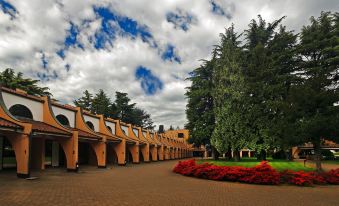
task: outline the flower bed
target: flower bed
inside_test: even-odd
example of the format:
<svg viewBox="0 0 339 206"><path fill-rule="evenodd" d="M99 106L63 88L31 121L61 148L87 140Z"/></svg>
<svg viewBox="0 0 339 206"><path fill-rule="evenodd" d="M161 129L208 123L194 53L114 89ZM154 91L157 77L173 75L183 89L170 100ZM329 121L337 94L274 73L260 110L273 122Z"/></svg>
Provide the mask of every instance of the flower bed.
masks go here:
<svg viewBox="0 0 339 206"><path fill-rule="evenodd" d="M256 184L277 185L282 183L286 183L291 184L302 186L308 186L316 184L339 184L339 169L333 170L329 172L319 173L298 171L298 172L286 170L287 171L279 172L274 169L269 165L267 161L264 161L255 167L247 168L239 166L218 166L207 163L200 164L196 164L195 160L191 160L181 161L174 167L173 172L181 174L187 176L191 176L199 178L214 180L225 181L232 181L248 183L252 184Z"/></svg>

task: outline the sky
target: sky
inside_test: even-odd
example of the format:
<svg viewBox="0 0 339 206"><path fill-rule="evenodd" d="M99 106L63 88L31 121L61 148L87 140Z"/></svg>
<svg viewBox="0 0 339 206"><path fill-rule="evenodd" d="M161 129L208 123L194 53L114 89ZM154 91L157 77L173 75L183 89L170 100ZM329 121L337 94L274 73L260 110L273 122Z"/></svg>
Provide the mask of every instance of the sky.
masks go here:
<svg viewBox="0 0 339 206"><path fill-rule="evenodd" d="M127 92L132 101L150 114L156 125L164 124L167 129L170 125L182 127L187 122L185 112L187 101L184 94L190 83L186 79L191 71L199 66L202 59L209 59L212 48L219 42L219 34L233 23L240 34L246 28L251 19L257 18L258 13L269 23L283 16L287 16L283 23L288 29L297 32L308 23L311 16L319 16L321 11L339 11L339 2L335 0L224 0L163 0L159 1L141 0L113 0L109 1L81 0L0 0L0 71L11 67L17 72L22 72L28 77L41 80L40 85L49 87L53 97L64 103L72 104L73 100L82 96L82 92L87 89L93 94L102 88L113 100L115 91Z"/></svg>

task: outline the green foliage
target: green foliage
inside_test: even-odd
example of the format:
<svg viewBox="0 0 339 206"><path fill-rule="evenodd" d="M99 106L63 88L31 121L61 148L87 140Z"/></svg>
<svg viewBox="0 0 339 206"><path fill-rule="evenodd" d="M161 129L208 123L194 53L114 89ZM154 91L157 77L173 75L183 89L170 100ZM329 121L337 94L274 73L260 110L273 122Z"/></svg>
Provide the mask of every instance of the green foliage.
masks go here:
<svg viewBox="0 0 339 206"><path fill-rule="evenodd" d="M83 96L76 100L73 101L75 105L92 112L98 114L102 114L106 117L110 117L115 119L119 119L124 122L130 124L148 129L154 129L153 120L152 122L151 116L147 112L142 109L138 108L135 103L130 103L130 99L127 93L116 92L115 99L114 103L101 88L98 93L93 96L88 90L83 91Z"/></svg>
<svg viewBox="0 0 339 206"><path fill-rule="evenodd" d="M213 110L213 100L212 96L213 88L212 78L213 70L213 61L205 61L202 65L191 73L191 77L187 79L192 81L191 86L187 89L186 95L188 99L188 103L186 107L186 112L188 123L184 126L190 130L190 137L189 141L197 145L205 144L209 144L209 140L211 136L214 129L215 116Z"/></svg>
<svg viewBox="0 0 339 206"><path fill-rule="evenodd" d="M29 78L25 78L23 77L23 73L19 72L16 74L13 69L9 68L8 68L1 72L0 73L0 85L11 89L15 89L17 88L25 91L29 94L31 95L46 96L52 96L52 95L49 91L48 93L49 88L48 87L44 87L38 86L39 80L34 80Z"/></svg>
<svg viewBox="0 0 339 206"><path fill-rule="evenodd" d="M225 34L221 34L221 43L213 50L211 60L205 62L198 68L194 70L191 78L192 86L187 90L188 103L186 112L188 120L187 128L191 130L193 143L205 143L210 139L211 144L220 152L225 152L230 150L237 151L245 147L256 150L257 152L265 155L267 150L274 148L284 150L301 143L311 141L314 145L319 154L320 144L323 139L338 141L339 131L339 92L338 88L339 84L339 17L339 13L322 12L319 18L312 17L310 25L304 26L300 34L296 35L291 31L287 31L282 24L284 17L267 24L259 15L257 20L252 20L247 29L240 35L235 33L233 25L226 30Z"/></svg>
<svg viewBox="0 0 339 206"><path fill-rule="evenodd" d="M73 101L73 102L76 106L81 107L81 108L89 111L93 111L92 109L93 95L87 90L85 90L82 97L78 99Z"/></svg>

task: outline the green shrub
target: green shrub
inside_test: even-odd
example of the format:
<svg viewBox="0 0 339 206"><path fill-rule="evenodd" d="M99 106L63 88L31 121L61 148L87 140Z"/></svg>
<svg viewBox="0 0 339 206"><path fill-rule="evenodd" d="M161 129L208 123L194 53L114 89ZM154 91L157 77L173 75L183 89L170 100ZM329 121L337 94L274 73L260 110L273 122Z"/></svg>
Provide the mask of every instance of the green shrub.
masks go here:
<svg viewBox="0 0 339 206"><path fill-rule="evenodd" d="M334 160L335 158L334 153L333 153L329 150L321 150L321 153L324 160Z"/></svg>

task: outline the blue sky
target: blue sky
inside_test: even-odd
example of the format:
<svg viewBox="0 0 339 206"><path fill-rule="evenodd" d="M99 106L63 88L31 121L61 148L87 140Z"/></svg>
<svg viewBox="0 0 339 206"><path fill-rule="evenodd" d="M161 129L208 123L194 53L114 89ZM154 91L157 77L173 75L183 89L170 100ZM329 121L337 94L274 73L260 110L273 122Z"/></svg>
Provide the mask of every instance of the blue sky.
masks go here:
<svg viewBox="0 0 339 206"><path fill-rule="evenodd" d="M193 69L199 66L201 59L209 59L212 47L219 42L219 33L223 32L225 28L233 23L238 31L243 30L253 18L260 14L269 22L286 15L284 22L289 29L299 31L302 25L306 23L311 15L319 15L321 10L327 10L338 11L338 3L334 0L323 1L311 0L294 0L280 1L258 0L223 0L180 1L170 0L155 1L139 0L105 0L101 1L93 0L74 0L70 1L62 0L0 0L0 70L10 67L22 72L27 76L41 80L41 85L50 87L55 99L59 99L64 103L70 103L81 95L83 90L87 89L93 93L103 88L113 99L115 91L127 92L133 101L151 114L156 124L164 124L167 128L171 125L183 127L186 121L185 112L186 100L184 94L190 82L185 80Z"/></svg>

